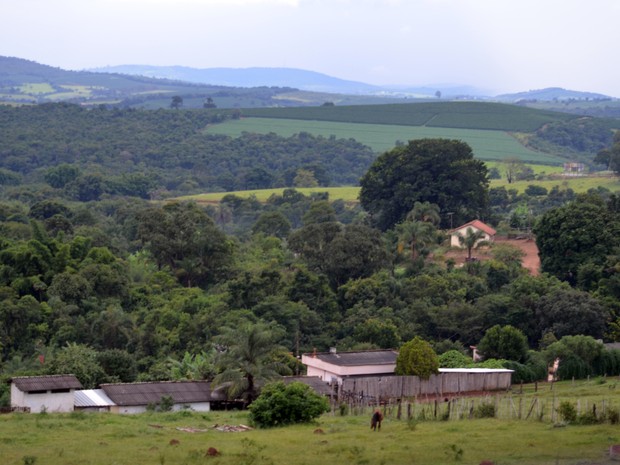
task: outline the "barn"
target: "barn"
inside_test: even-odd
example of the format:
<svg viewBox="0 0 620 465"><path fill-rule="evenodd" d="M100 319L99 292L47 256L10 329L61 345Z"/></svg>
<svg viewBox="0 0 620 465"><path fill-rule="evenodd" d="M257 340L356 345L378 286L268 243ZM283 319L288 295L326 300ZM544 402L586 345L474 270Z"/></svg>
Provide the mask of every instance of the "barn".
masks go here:
<svg viewBox="0 0 620 465"><path fill-rule="evenodd" d="M170 399L172 403L172 410L174 411L186 409L203 412L211 410L213 402L222 402L226 400L223 392L212 391L210 381L163 381L161 382L152 382L105 384L100 386L104 393L115 404L109 407L112 413L142 413L161 404L162 400Z"/></svg>
<svg viewBox="0 0 620 465"><path fill-rule="evenodd" d="M14 377L10 379L11 389L11 407L14 409L20 409L28 411L32 413L49 412L70 412L74 410L74 394L76 389L81 389L82 386L78 379L72 374L64 375L31 376L23 377Z"/></svg>

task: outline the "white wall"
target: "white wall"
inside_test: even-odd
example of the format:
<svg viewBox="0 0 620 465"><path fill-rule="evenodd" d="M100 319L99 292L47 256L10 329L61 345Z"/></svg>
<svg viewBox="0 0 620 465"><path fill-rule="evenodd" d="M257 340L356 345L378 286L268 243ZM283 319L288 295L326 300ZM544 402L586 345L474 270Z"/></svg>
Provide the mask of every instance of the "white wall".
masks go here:
<svg viewBox="0 0 620 465"><path fill-rule="evenodd" d="M43 411L50 412L72 412L74 409L74 391L58 393L51 393L51 392L31 394L22 392L13 384L11 384L11 407L29 407L32 413L39 413Z"/></svg>
<svg viewBox="0 0 620 465"><path fill-rule="evenodd" d="M174 404L171 411L189 410L199 412L206 412L210 411L210 402L199 402L201 403L179 404ZM110 407L110 411L114 413L127 414L132 414L143 413L147 411L147 405L142 405L140 406L114 406Z"/></svg>

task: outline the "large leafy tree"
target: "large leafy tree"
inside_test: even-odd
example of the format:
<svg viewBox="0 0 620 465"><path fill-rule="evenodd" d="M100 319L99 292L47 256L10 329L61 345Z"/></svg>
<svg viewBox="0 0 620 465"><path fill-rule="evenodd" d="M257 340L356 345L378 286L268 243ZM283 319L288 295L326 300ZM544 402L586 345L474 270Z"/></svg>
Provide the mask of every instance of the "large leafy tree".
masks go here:
<svg viewBox="0 0 620 465"><path fill-rule="evenodd" d="M164 208L154 207L140 212L138 219L138 235L147 249L152 253L159 267L169 266L181 282L188 286L202 286L210 284L225 276L231 265L232 257L232 244L223 232L218 229L208 214L193 203L182 204L167 204Z"/></svg>
<svg viewBox="0 0 620 465"><path fill-rule="evenodd" d="M382 230L386 230L405 219L407 213L411 211L416 202L429 202L437 205L442 212L451 213L455 222L463 222L482 215L487 211L488 197L488 183L487 170L483 162L474 159L473 153L469 145L461 141L444 139L421 139L410 141L408 145L395 148L378 157L361 180L360 200L363 207L371 214L373 222ZM449 220L446 216L442 222L444 226L448 226Z"/></svg>
<svg viewBox="0 0 620 465"><path fill-rule="evenodd" d="M599 197L591 195L580 196L576 201L549 211L544 214L533 229L540 254L542 270L551 274L574 285L577 279L578 268L588 262L600 267L605 263L606 258L620 243L620 224L616 213L611 212Z"/></svg>

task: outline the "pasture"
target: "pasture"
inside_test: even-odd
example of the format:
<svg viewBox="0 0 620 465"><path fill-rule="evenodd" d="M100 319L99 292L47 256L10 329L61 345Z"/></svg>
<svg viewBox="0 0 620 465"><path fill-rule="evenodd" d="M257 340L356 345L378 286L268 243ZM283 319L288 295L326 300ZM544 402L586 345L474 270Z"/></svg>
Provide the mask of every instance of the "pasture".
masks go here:
<svg viewBox="0 0 620 465"><path fill-rule="evenodd" d="M253 117L236 120L229 120L223 123L209 126L205 131L210 134L222 134L234 137L240 136L243 132L258 133L275 133L281 136L288 137L301 132L307 132L317 136L342 138L347 139L352 138L369 147L376 152L384 152L393 148L399 141L405 143L411 139L428 138L445 138L462 140L470 145L476 157L483 160L503 160L509 158L518 158L525 162L530 162L557 165L564 161L560 158L550 154L533 151L524 146L515 138L506 132L498 130L462 129L421 126L318 121L272 118L257 118Z"/></svg>
<svg viewBox="0 0 620 465"><path fill-rule="evenodd" d="M488 418L474 419L465 418L446 421L398 418L388 410L380 432L370 431L370 409L342 416L338 410L320 417L315 423L278 428L240 432L223 432L223 425L248 425L247 412L173 413L151 413L124 416L106 413L38 414L10 414L0 416L0 453L3 465L45 464L50 465L169 465L218 464L323 465L327 463L368 464L478 464L487 459L498 465L534 464L541 465L587 465L611 463L608 453L610 445L620 444L620 429L612 424L577 425L545 420L535 416L519 419ZM581 404L608 401L608 405L617 404L616 379L556 383L553 390L543 383L536 392L529 384L520 395L518 386L501 396L517 404L521 398L527 406L537 397L541 401L553 399L557 406L561 400L580 400Z"/></svg>
<svg viewBox="0 0 620 465"><path fill-rule="evenodd" d="M532 185L544 187L549 191L555 186L564 189L570 188L580 194L600 187L608 189L613 192L620 191L620 180L614 176L589 176L587 177L564 177L552 179L525 181L516 181L509 184L504 178L490 181L490 187L504 187L509 190L513 189L522 194L528 186ZM218 204L225 195L233 195L245 198L253 196L260 202L265 202L273 195L281 195L286 188L275 188L273 189L204 193L179 197L169 200L186 201L193 201L199 204ZM343 186L336 187L294 188L299 192L307 196L312 193L327 192L330 200L342 200L348 203L358 202L359 186ZM552 167L536 167L535 171L552 171Z"/></svg>

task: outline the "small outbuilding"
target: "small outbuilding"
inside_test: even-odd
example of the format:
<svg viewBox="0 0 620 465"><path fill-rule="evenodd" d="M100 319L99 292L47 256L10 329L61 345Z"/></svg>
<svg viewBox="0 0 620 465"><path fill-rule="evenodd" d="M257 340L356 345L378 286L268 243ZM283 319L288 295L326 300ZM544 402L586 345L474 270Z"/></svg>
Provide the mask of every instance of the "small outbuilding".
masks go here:
<svg viewBox="0 0 620 465"><path fill-rule="evenodd" d="M302 354L302 362L307 368L307 376L316 376L325 382L341 385L344 379L353 376L362 376L383 375L394 374L398 352L393 350L376 350L338 353L335 348L329 351L331 352L306 354Z"/></svg>
<svg viewBox="0 0 620 465"><path fill-rule="evenodd" d="M11 408L29 411L32 413L49 412L72 412L74 409L74 394L76 390L82 388L80 381L72 374L64 375L30 376L11 378L10 382L11 386Z"/></svg>
<svg viewBox="0 0 620 465"><path fill-rule="evenodd" d="M453 247L463 247L459 241L459 237L466 237L468 229L472 230L473 232L482 231L483 235L478 242L493 242L497 232L490 226L479 220L473 220L450 231L450 236L451 240L450 245Z"/></svg>
<svg viewBox="0 0 620 465"><path fill-rule="evenodd" d="M108 397L102 389L89 389L87 390L79 390L75 391L75 395L74 404L75 410L91 412L109 412L113 406L115 406L114 402Z"/></svg>
<svg viewBox="0 0 620 465"><path fill-rule="evenodd" d="M209 381L165 381L163 382L151 382L108 384L102 384L101 388L114 405L110 406L110 411L114 413L141 413L162 404L162 401L170 400L172 404L172 410L176 411L186 409L203 412L210 411L212 402L222 402L226 400L223 392L213 392Z"/></svg>

